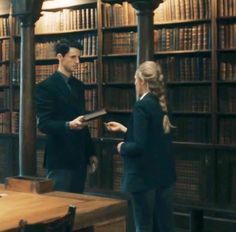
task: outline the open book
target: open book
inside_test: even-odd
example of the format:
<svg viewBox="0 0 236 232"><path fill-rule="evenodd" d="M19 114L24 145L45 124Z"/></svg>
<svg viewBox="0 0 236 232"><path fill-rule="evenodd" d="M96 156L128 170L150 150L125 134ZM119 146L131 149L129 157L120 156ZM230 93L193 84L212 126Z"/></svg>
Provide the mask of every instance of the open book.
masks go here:
<svg viewBox="0 0 236 232"><path fill-rule="evenodd" d="M84 120L87 121L92 120L96 118L100 117L108 113L106 111L105 109L100 109L102 110L98 110L84 115Z"/></svg>

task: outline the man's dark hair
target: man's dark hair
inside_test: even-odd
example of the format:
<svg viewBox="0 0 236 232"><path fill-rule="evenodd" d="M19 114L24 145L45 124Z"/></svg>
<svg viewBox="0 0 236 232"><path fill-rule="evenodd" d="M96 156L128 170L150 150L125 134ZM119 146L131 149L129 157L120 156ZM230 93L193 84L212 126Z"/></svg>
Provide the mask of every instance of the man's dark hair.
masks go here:
<svg viewBox="0 0 236 232"><path fill-rule="evenodd" d="M81 44L78 41L72 40L63 39L61 40L55 45L55 49L56 55L59 53L63 55L61 56L65 56L66 52L67 54L69 50L71 48L76 48L80 50L84 49L83 48Z"/></svg>

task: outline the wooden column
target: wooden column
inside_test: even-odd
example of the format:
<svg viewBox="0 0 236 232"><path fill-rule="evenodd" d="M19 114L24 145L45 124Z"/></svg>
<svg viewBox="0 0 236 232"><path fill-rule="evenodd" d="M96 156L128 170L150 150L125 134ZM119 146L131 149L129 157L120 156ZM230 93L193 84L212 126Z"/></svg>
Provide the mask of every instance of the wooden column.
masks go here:
<svg viewBox="0 0 236 232"><path fill-rule="evenodd" d="M35 80L35 55L34 32L34 25L38 18L40 13L43 0L13 0L13 15L18 17L21 23L21 35L20 58L21 63L20 68L20 110L19 133L19 175L31 175L31 176L36 174L36 119L34 98Z"/></svg>
<svg viewBox="0 0 236 232"><path fill-rule="evenodd" d="M141 63L147 60L153 60L154 58L153 29L153 17L154 13L153 12L156 7L163 1L161 0L129 0L129 1L136 10L137 11L137 15L138 29L137 27L138 34L138 38L137 59L137 67Z"/></svg>

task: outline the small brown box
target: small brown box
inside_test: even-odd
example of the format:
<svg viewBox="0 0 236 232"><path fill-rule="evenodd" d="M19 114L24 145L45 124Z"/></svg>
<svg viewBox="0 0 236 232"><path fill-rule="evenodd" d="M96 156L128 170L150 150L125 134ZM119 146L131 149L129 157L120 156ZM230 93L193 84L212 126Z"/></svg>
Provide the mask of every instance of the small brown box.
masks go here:
<svg viewBox="0 0 236 232"><path fill-rule="evenodd" d="M13 177L7 177L5 180L5 189L15 191L22 192L41 193L49 192L53 190L53 181L49 179L42 178L29 176L15 176Z"/></svg>

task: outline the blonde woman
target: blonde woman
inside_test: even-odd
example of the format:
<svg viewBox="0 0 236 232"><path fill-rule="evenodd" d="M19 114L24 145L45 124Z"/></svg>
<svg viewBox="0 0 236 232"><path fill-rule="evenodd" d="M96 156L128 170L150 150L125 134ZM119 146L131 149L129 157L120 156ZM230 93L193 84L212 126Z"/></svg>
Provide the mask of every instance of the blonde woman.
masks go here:
<svg viewBox="0 0 236 232"><path fill-rule="evenodd" d="M121 124L113 121L106 123L106 128L110 131L116 132L121 131L127 134L124 142L120 142L117 146L117 150L121 155L124 161L124 173L122 185L123 191L131 193L132 199L132 204L135 222L136 232L151 232L155 231L162 232L174 232L173 214L172 213L173 207L174 184L176 180L175 165L171 140L171 130L173 127L170 122L168 114L168 110L165 92L165 87L160 65L152 61L146 61L140 65L135 74L135 82L136 92L140 99L135 103L131 117L127 128Z"/></svg>

